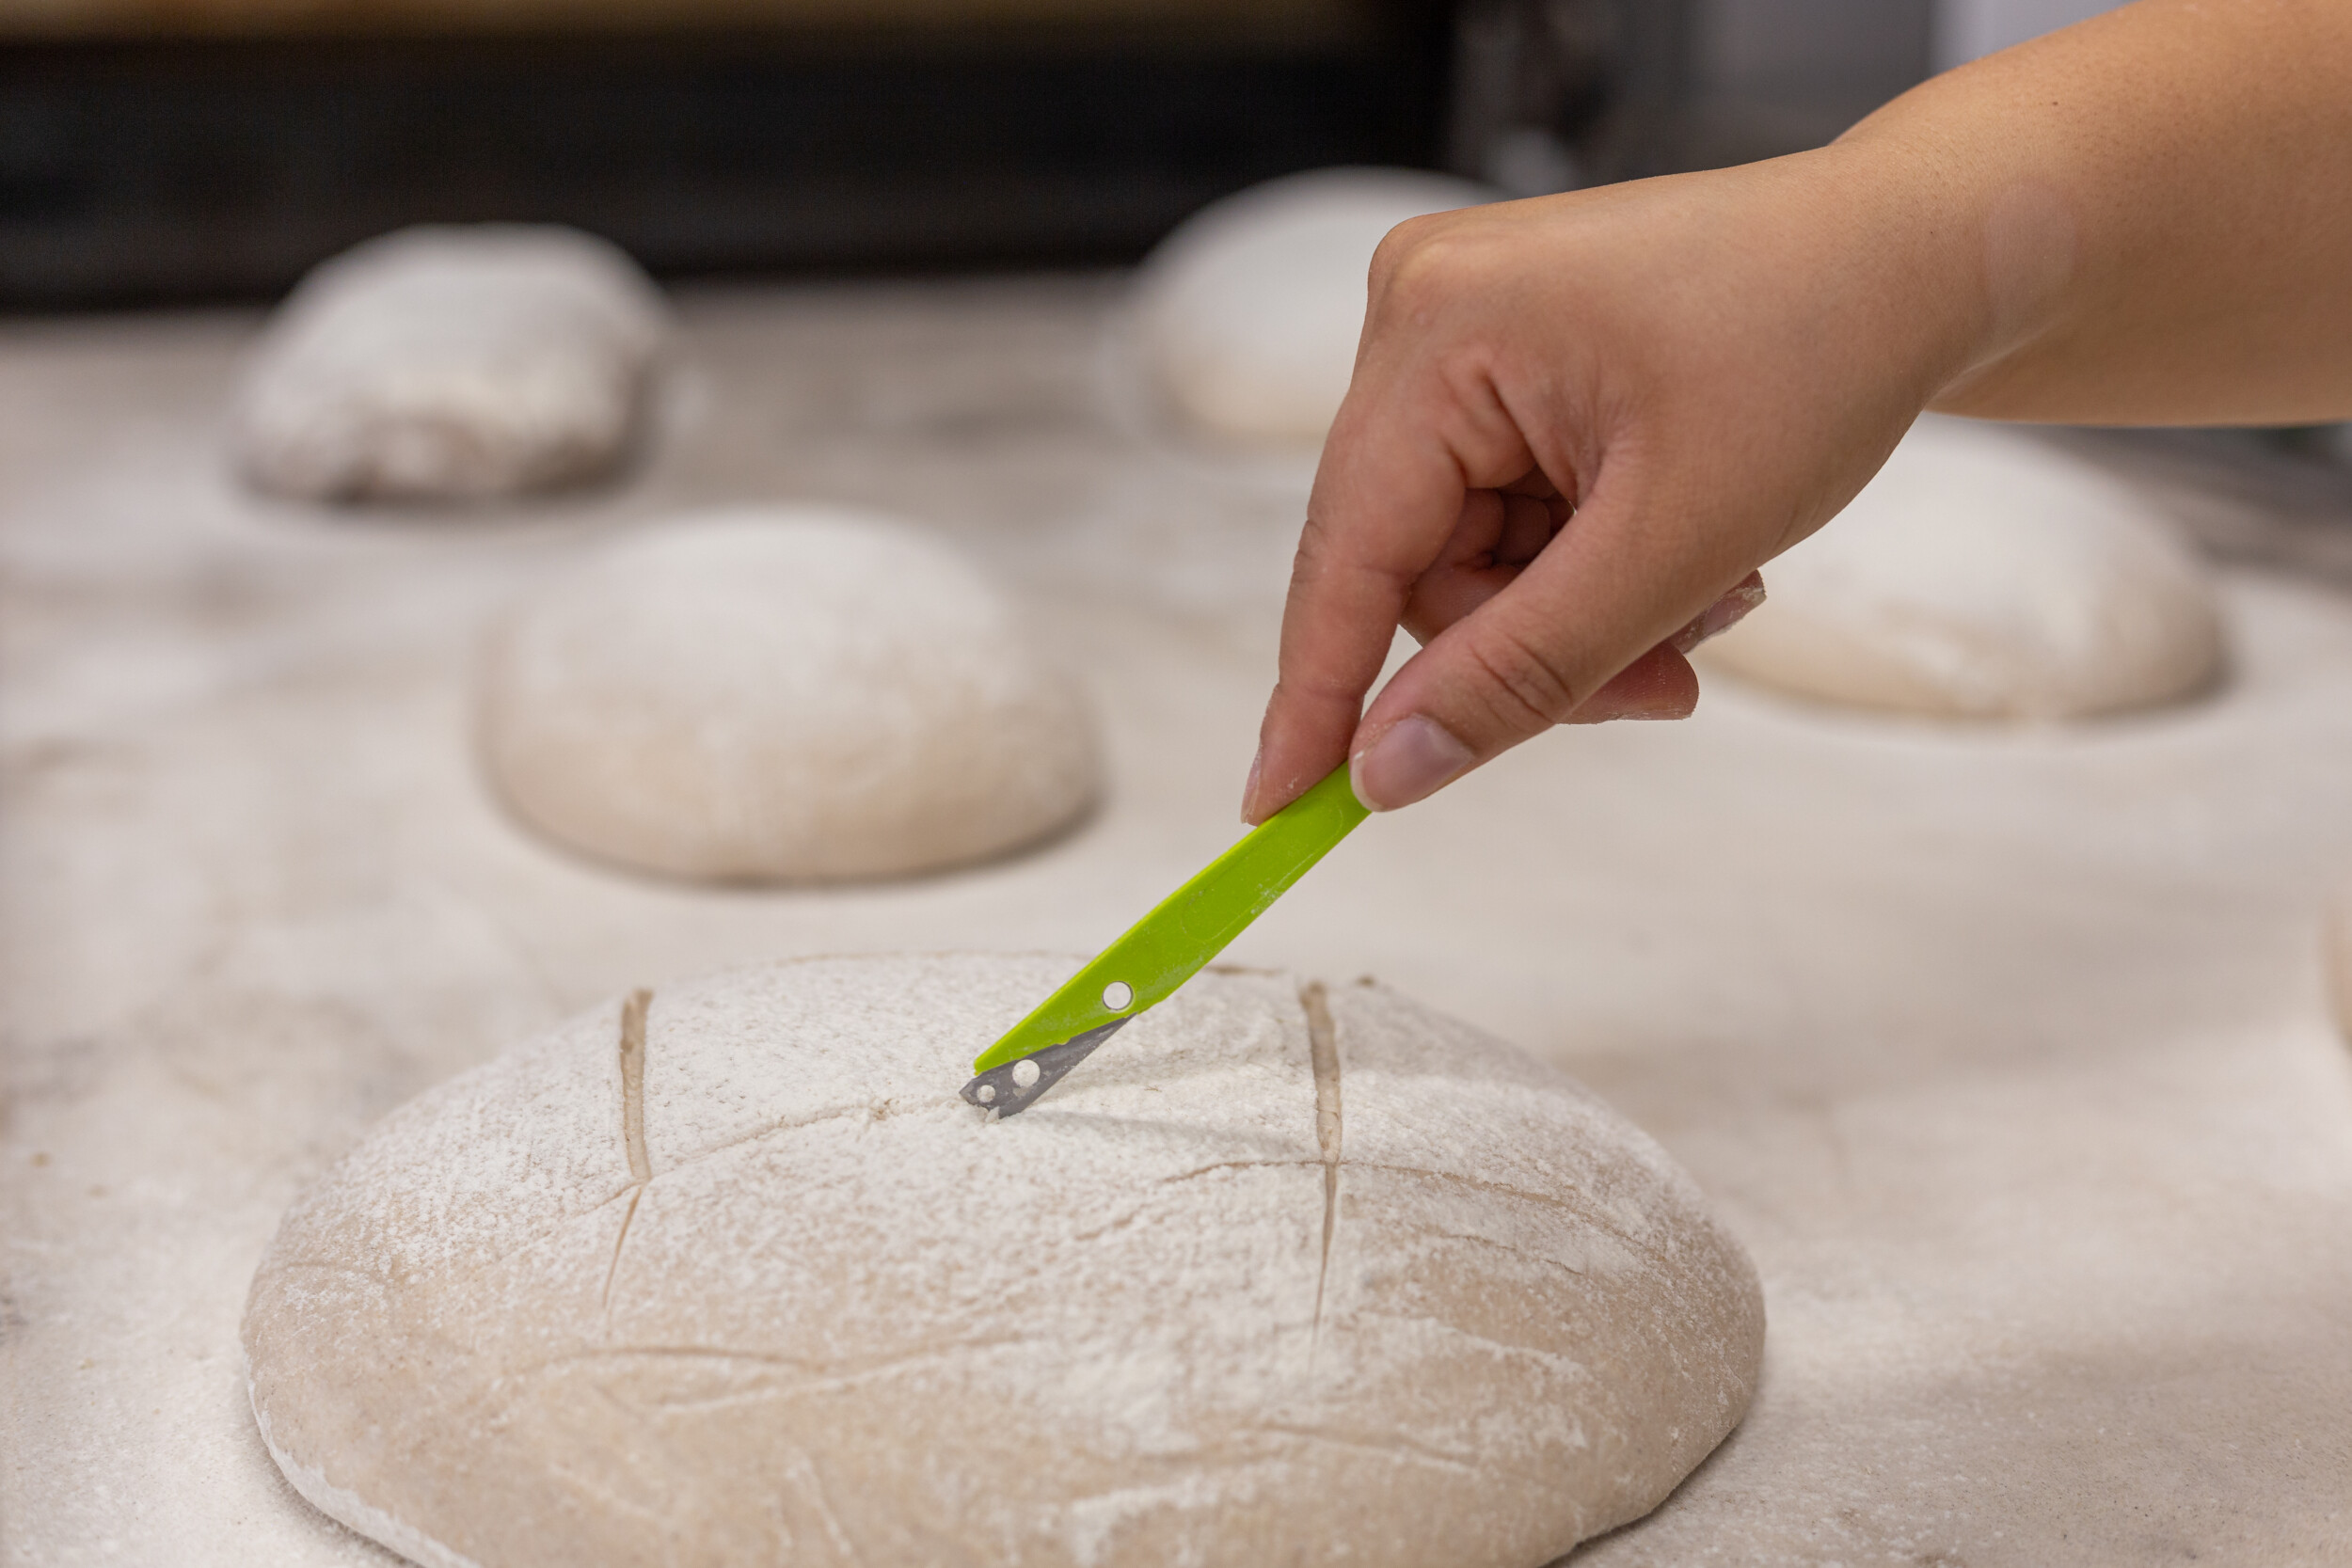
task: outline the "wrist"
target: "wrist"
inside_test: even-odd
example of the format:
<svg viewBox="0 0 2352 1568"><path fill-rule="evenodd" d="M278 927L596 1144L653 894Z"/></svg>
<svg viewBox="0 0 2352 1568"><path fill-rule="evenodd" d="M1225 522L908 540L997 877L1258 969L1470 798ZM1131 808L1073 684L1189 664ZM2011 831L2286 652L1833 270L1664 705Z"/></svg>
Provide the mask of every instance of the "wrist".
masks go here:
<svg viewBox="0 0 2352 1568"><path fill-rule="evenodd" d="M1951 408L1997 373L2004 363L2054 327L2074 264L2074 228L2058 193L2033 183L1994 181L1949 144L1868 122L1819 153L1856 231L1851 241L1865 261L1865 291L1899 372L1906 375L1918 407Z"/></svg>
<svg viewBox="0 0 2352 1568"><path fill-rule="evenodd" d="M2061 330L2082 264L2079 229L2073 207L2053 179L2009 138L1956 139L1947 127L1970 122L1944 101L1966 86L1941 77L1906 95L1852 129L1829 150L1848 157L1857 187L1870 194L1879 221L1894 232L1926 342L1922 405L1948 412L1998 414L2020 357Z"/></svg>

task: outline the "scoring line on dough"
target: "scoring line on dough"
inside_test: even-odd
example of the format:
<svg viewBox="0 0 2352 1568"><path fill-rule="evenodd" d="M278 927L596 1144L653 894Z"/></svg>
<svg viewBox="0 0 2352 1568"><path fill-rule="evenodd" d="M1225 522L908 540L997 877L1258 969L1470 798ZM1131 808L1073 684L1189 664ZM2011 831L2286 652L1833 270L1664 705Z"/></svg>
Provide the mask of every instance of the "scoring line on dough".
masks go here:
<svg viewBox="0 0 2352 1568"><path fill-rule="evenodd" d="M1343 1131L1340 1069L1335 1028L1323 982L1311 980L1300 988L1299 996L1309 1032L1311 1067L1314 1080L1316 1137L1324 1174L1324 1207L1317 1287L1311 1328L1309 1374L1311 1385L1336 1223Z"/></svg>
<svg viewBox="0 0 2352 1568"><path fill-rule="evenodd" d="M612 1295L624 1246L651 1173L644 1122L644 1085L646 1046L646 1025L652 991L641 988L628 994L621 1009L618 1051L621 1085L622 1135L632 1183L627 1209L621 1218L599 1304L609 1322Z"/></svg>

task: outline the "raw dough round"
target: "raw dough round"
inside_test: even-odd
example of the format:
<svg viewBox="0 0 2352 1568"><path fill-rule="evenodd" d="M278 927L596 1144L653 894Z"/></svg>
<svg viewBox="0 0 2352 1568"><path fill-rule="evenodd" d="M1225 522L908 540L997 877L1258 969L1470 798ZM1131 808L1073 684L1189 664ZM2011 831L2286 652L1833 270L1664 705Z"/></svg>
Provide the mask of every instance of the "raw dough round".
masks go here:
<svg viewBox="0 0 2352 1568"><path fill-rule="evenodd" d="M610 469L628 449L650 366L662 340L666 314L658 292L626 255L608 243L564 228L487 226L408 229L366 243L313 269L268 325L233 420L235 458L250 483L268 492L310 499L484 497L564 485Z"/></svg>
<svg viewBox="0 0 2352 1568"><path fill-rule="evenodd" d="M1703 663L1802 696L1851 705L1938 716L2027 720L2065 720L2162 704L2209 688L2222 663L2221 618L2205 567L2130 491L2097 469L2026 437L1931 418L1915 428L1841 516L1766 566L1769 600L1699 654Z"/></svg>
<svg viewBox="0 0 2352 1568"><path fill-rule="evenodd" d="M656 526L561 574L515 609L486 641L477 687L479 746L496 787L522 818L565 844L633 867L700 879L772 881L890 877L979 860L1042 837L1081 816L1099 793L1099 762L1090 714L1078 688L1042 657L1016 608L957 552L917 529L886 519L816 507L715 512Z"/></svg>
<svg viewBox="0 0 2352 1568"><path fill-rule="evenodd" d="M1742 1417L1760 1368L1763 1310L1754 1269L1686 1176L1648 1139L1553 1069L1368 983L1329 990L1267 974L1208 973L1132 1025L1030 1111L992 1122L955 1098L971 1056L1065 977L1076 961L991 955L822 958L737 972L599 1009L399 1109L287 1214L255 1277L243 1324L252 1403L271 1453L301 1494L351 1527L434 1568L593 1568L593 1564L1200 1565L1342 1561L1366 1568L1534 1567L1656 1505Z"/></svg>
<svg viewBox="0 0 2352 1568"><path fill-rule="evenodd" d="M1320 441L1349 386L1365 308L1367 277L1374 252L1390 230L1412 217L1495 199L1492 190L1452 178L1405 169L1337 168L1289 176L1252 187L1203 209L1172 231L1147 259L1138 277L1134 320L1137 349L1146 372L1180 414L1210 431L1247 438Z"/></svg>

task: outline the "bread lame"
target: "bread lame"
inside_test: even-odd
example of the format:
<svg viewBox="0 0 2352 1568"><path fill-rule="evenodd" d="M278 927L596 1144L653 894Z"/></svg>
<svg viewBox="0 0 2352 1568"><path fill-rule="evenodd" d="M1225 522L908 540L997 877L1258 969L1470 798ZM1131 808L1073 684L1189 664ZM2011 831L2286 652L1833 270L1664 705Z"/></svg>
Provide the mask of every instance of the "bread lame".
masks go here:
<svg viewBox="0 0 2352 1568"><path fill-rule="evenodd" d="M975 1076L960 1092L973 1105L1008 1117L1029 1107L1127 1022L1173 993L1229 944L1369 814L1353 793L1344 763L1236 843L1167 898L974 1061Z"/></svg>

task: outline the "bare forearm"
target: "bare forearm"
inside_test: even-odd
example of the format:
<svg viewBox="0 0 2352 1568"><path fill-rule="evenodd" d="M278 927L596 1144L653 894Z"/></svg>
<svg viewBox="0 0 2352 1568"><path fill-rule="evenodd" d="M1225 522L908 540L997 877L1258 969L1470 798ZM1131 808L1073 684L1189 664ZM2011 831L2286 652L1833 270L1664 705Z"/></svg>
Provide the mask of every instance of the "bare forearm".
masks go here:
<svg viewBox="0 0 2352 1568"><path fill-rule="evenodd" d="M2100 423L2286 423L2352 417L2352 4L2342 0L2142 0L2108 15L1941 77L1889 105L1829 150L1872 179L1946 205L1918 229L1945 252L1918 261L1970 348L1933 406L1978 417Z"/></svg>
<svg viewBox="0 0 2352 1568"><path fill-rule="evenodd" d="M2352 0L2140 0L2120 11L1926 84L1827 148L1760 165L1438 214L1399 227L1375 259L1355 380L1324 450L1285 617L1281 665L1245 810L1259 820L1346 756L1368 805L1402 806L1556 722L1687 711L1697 690L1679 651L1739 605L1741 578L1834 515L1862 487L1926 404L1980 417L2097 423L2296 422L2352 417ZM1363 707L1399 623L1424 647Z"/></svg>

